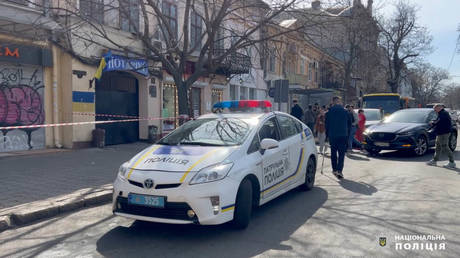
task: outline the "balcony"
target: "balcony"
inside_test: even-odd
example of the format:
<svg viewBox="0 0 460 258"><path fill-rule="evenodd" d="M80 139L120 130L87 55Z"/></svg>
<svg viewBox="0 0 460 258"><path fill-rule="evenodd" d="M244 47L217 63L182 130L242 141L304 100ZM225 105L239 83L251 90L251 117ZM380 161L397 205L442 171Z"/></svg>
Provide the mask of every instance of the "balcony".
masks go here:
<svg viewBox="0 0 460 258"><path fill-rule="evenodd" d="M287 75L287 79L289 80L289 84L292 85L298 85L303 86L307 85L308 81L308 76L303 74L294 74L290 73L288 74Z"/></svg>
<svg viewBox="0 0 460 258"><path fill-rule="evenodd" d="M228 75L235 74L246 74L250 72L251 64L251 60L250 56L236 52L237 53L232 53L227 56L221 64L219 64L216 70L216 74ZM214 52L214 57L217 57L225 53L225 49L215 49Z"/></svg>

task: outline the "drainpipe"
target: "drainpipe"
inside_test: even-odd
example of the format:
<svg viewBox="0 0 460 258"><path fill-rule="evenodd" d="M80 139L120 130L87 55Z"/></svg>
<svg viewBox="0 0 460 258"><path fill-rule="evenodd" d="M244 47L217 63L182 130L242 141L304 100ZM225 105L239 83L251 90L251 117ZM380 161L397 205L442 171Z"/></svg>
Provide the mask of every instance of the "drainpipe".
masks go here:
<svg viewBox="0 0 460 258"><path fill-rule="evenodd" d="M52 77L53 89L53 123L59 123L59 115L58 84L58 60L57 56L58 54L57 47L53 45L52 49L53 59L53 73ZM61 140L60 127L56 126L54 128L53 126L55 148L62 148Z"/></svg>

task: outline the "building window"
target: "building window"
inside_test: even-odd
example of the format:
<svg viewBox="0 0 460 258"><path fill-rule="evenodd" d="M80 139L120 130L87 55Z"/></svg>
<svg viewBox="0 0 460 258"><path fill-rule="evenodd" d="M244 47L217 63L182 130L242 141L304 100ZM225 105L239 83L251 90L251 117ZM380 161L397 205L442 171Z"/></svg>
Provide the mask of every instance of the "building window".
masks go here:
<svg viewBox="0 0 460 258"><path fill-rule="evenodd" d="M98 23L102 24L104 20L104 5L103 0L80 0L80 13L84 18L92 20Z"/></svg>
<svg viewBox="0 0 460 258"><path fill-rule="evenodd" d="M319 64L316 60L315 62L315 82L318 83L319 79Z"/></svg>
<svg viewBox="0 0 460 258"><path fill-rule="evenodd" d="M248 98L248 88L246 87L241 86L240 89L240 100L247 100Z"/></svg>
<svg viewBox="0 0 460 258"><path fill-rule="evenodd" d="M309 62L308 67L308 80L311 81L312 79L312 75L313 63Z"/></svg>
<svg viewBox="0 0 460 258"><path fill-rule="evenodd" d="M175 4L167 2L168 1L163 1L162 4L162 12L167 22L166 26L168 27L172 35L173 39L177 39L177 33L178 29L177 24L177 7ZM169 34L166 28L165 31L165 36L168 41L170 35Z"/></svg>
<svg viewBox="0 0 460 258"><path fill-rule="evenodd" d="M213 89L212 92L212 105L213 105L218 102L223 101L223 90L217 89Z"/></svg>
<svg viewBox="0 0 460 258"><path fill-rule="evenodd" d="M238 86L234 85L230 85L230 98L233 100L237 100L237 91L236 87Z"/></svg>
<svg viewBox="0 0 460 258"><path fill-rule="evenodd" d="M135 33L139 31L139 0L121 0L120 2L119 0L120 8L119 6L120 16L120 26L121 30L129 32Z"/></svg>
<svg viewBox="0 0 460 258"><path fill-rule="evenodd" d="M253 88L249 88L249 99L256 99L255 93L255 89Z"/></svg>
<svg viewBox="0 0 460 258"><path fill-rule="evenodd" d="M190 34L191 42L191 48L193 49L200 50L201 46L202 32L202 18L194 11L192 11L191 16L191 30Z"/></svg>
<svg viewBox="0 0 460 258"><path fill-rule="evenodd" d="M215 37L214 44L214 49L220 51L219 54L224 48L224 38L225 32L224 34L224 29L225 28L221 27L217 30ZM223 55L223 52L222 53Z"/></svg>
<svg viewBox="0 0 460 258"><path fill-rule="evenodd" d="M303 58L301 58L300 67L300 74L305 74L305 59Z"/></svg>
<svg viewBox="0 0 460 258"><path fill-rule="evenodd" d="M276 58L275 53L271 52L270 54L269 52L269 71L271 72L275 72L276 62Z"/></svg>
<svg viewBox="0 0 460 258"><path fill-rule="evenodd" d="M166 84L166 82L163 86L163 90L162 113L162 119L163 117L162 127L163 131L169 131L174 130L177 125L177 121L173 118L178 116L178 104L177 87L173 84Z"/></svg>

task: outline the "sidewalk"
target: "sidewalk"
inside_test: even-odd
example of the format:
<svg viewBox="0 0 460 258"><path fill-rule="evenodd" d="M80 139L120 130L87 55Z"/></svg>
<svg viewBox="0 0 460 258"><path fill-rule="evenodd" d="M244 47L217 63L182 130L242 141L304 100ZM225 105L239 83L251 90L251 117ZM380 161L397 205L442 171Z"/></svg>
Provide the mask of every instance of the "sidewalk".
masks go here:
<svg viewBox="0 0 460 258"><path fill-rule="evenodd" d="M46 151L17 156L5 155L0 156L0 216L11 215L12 211L21 213L25 210L41 209L45 206L56 206L58 203L63 211L69 207L62 207L62 203L79 202L81 208L91 201L88 197L99 199L102 192L108 193L112 189L108 187L114 181L120 165L148 146L149 144L141 142L109 146L102 149L95 148L63 151Z"/></svg>
<svg viewBox="0 0 460 258"><path fill-rule="evenodd" d="M137 153L148 146L148 143L136 142L138 143L109 146L103 149L93 148L41 154L0 157L0 180L1 184L0 191L0 209L49 198L72 192L84 188L92 188L111 183L114 181L119 167L123 162L131 158Z"/></svg>

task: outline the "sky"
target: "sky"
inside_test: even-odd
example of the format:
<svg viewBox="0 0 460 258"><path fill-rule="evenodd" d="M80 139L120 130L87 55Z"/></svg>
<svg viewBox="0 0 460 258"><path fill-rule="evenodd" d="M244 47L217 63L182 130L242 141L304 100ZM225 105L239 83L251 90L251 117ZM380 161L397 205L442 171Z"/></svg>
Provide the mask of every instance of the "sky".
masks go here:
<svg viewBox="0 0 460 258"><path fill-rule="evenodd" d="M447 83L452 82L460 83L460 53L454 53L459 35L460 23L460 0L405 0L416 5L419 9L417 14L419 24L428 28L433 38L432 44L434 49L433 53L426 57L426 61L437 67L443 68L449 71L451 78ZM383 15L390 15L395 8L392 4L396 0L374 0L374 4L379 8ZM367 4L367 0L362 0L363 4Z"/></svg>

